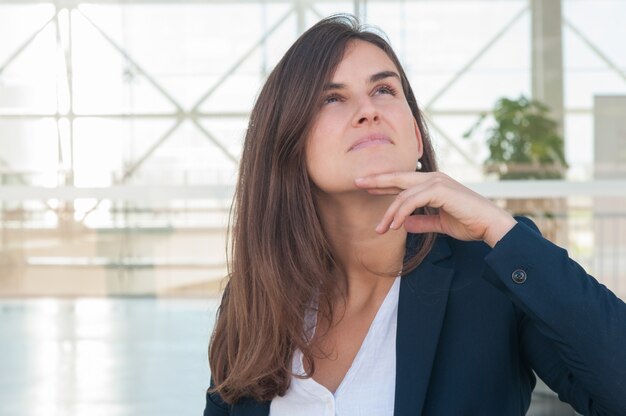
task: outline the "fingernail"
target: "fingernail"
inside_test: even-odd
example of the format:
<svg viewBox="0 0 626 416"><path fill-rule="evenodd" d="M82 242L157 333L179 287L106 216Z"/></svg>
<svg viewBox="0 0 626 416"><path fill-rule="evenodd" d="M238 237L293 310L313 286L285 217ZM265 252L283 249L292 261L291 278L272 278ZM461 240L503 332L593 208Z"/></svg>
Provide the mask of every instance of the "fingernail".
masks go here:
<svg viewBox="0 0 626 416"><path fill-rule="evenodd" d="M365 179L361 177L358 178L357 179L356 177L355 182L360 183L364 182Z"/></svg>
<svg viewBox="0 0 626 416"><path fill-rule="evenodd" d="M396 227L395 220L391 222L390 227L392 229L396 229Z"/></svg>

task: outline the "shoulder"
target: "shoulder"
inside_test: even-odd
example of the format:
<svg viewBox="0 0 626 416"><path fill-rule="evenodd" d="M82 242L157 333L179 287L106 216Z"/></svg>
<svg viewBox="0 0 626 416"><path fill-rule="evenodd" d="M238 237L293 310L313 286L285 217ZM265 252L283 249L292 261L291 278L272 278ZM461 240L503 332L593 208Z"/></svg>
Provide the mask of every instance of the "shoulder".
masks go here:
<svg viewBox="0 0 626 416"><path fill-rule="evenodd" d="M217 393L206 392L206 402L204 411L203 416L225 416L229 415L229 406L221 399Z"/></svg>
<svg viewBox="0 0 626 416"><path fill-rule="evenodd" d="M217 392L212 392L212 388L214 387L213 381L211 378L211 386L206 394L206 404L203 416L227 416L233 414L246 414L254 416L268 415L271 401L260 402L255 400L250 397L245 397L233 404L227 404Z"/></svg>
<svg viewBox="0 0 626 416"><path fill-rule="evenodd" d="M204 412L202 416L225 416L229 414L229 406L222 398L219 393L213 390L215 386L212 376L210 379L210 386L206 393L206 403Z"/></svg>

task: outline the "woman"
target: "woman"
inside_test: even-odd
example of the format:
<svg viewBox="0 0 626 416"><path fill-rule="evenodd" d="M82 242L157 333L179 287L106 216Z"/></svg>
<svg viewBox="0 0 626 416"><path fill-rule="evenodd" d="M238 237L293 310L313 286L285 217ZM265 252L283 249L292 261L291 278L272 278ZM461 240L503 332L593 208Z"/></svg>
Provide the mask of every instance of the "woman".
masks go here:
<svg viewBox="0 0 626 416"><path fill-rule="evenodd" d="M235 199L230 276L219 311L209 353L212 379L204 415L520 415L526 413L535 381L532 369L581 414L626 414L626 305L569 259L566 252L542 238L530 220L513 218L505 211L437 171L432 147L411 87L393 50L379 35L362 30L351 16L336 16L320 21L296 41L271 73L253 109L245 141Z"/></svg>

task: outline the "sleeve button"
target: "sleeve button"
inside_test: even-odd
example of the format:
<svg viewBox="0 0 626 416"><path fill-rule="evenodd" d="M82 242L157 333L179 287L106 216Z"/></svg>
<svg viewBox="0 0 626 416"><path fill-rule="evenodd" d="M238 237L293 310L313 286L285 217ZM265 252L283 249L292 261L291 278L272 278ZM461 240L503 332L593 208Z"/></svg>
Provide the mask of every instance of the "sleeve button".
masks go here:
<svg viewBox="0 0 626 416"><path fill-rule="evenodd" d="M512 274L512 279L515 283L520 284L524 283L525 282L527 278L527 274L524 270L520 269L516 269Z"/></svg>

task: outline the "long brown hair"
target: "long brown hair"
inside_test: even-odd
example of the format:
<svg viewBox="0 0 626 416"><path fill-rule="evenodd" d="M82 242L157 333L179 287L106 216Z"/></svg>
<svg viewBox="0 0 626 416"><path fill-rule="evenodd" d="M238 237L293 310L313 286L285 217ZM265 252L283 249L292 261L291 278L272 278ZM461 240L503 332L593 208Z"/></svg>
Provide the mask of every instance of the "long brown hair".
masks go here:
<svg viewBox="0 0 626 416"><path fill-rule="evenodd" d="M264 402L285 393L290 383L292 356L296 348L301 350L304 358L311 366L310 377L314 372L312 347L305 326L305 316L314 297L328 322L332 322L333 304L339 294L336 278L331 272L337 267L317 213L310 182L305 165L305 142L320 104L324 85L329 82L350 41L359 40L372 43L384 51L398 68L404 92L423 139L422 171L436 171L436 164L429 136L413 92L398 59L388 43L383 37L361 26L357 19L349 15L336 15L322 20L301 35L285 54L271 73L261 91L252 111L245 139L231 217L231 235L229 267L229 279L223 295L209 349L209 359L214 387L211 391L218 393L225 402L234 403L245 397ZM435 234L423 234L415 254L409 258L403 268L403 274L416 267L431 250ZM420 213L435 213L427 207Z"/></svg>

